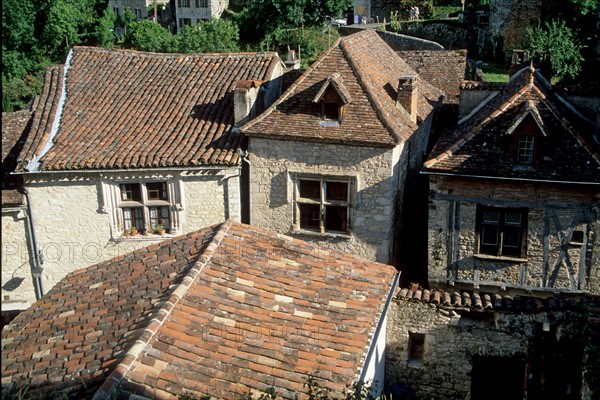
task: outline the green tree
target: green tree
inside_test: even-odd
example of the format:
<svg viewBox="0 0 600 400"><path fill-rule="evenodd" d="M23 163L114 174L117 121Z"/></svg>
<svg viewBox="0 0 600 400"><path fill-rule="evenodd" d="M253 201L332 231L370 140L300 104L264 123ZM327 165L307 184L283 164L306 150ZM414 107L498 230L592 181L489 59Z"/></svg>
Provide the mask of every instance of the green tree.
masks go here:
<svg viewBox="0 0 600 400"><path fill-rule="evenodd" d="M278 29L283 29L293 27L310 27L320 25L325 21L327 16L335 16L342 15L345 10L352 5L352 0L254 0L249 7L237 15L237 20L240 27L240 36L248 39L252 42L259 42L264 39L266 35Z"/></svg>
<svg viewBox="0 0 600 400"><path fill-rule="evenodd" d="M113 48L116 37L114 31L116 19L116 16L112 8L113 7L108 6L105 10L102 17L99 22L96 28L96 37L98 45L105 48Z"/></svg>
<svg viewBox="0 0 600 400"><path fill-rule="evenodd" d="M239 51L239 30L236 24L229 20L214 19L208 22L202 22L196 25L185 27L179 35L179 51L187 53L195 52L199 53L208 52L234 52Z"/></svg>
<svg viewBox="0 0 600 400"><path fill-rule="evenodd" d="M144 51L161 52L172 52L177 50L178 46L178 42L177 37L172 34L166 29L159 24L146 19L147 20L134 21L130 23L127 35L127 38L133 48Z"/></svg>
<svg viewBox="0 0 600 400"><path fill-rule="evenodd" d="M574 78L581 69L581 63L584 59L581 54L584 47L577 41L575 32L566 26L564 21L560 20L553 20L542 28L541 25L533 27L528 27L526 35L526 39L528 47L532 54L537 55L541 61L548 61L552 69L553 78L560 80L567 76Z"/></svg>
<svg viewBox="0 0 600 400"><path fill-rule="evenodd" d="M98 21L95 10L95 0L55 0L50 8L45 27L42 33L42 40L49 54L55 57L59 57L68 51L69 48L95 35L94 23Z"/></svg>

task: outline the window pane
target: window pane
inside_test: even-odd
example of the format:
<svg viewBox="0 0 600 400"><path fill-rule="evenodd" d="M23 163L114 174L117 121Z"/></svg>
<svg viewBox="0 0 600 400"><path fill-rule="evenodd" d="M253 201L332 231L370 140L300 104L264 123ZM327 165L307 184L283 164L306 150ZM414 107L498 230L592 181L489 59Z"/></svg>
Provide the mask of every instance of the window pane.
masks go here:
<svg viewBox="0 0 600 400"><path fill-rule="evenodd" d="M134 225L138 230L139 231L145 230L145 227L143 215L143 209L141 208L135 208L133 209L134 213L133 212L134 220Z"/></svg>
<svg viewBox="0 0 600 400"><path fill-rule="evenodd" d="M499 211L489 210L485 210L483 213L483 222L490 223L499 223L500 221L500 215Z"/></svg>
<svg viewBox="0 0 600 400"><path fill-rule="evenodd" d="M127 208L125 209L123 209L124 225L124 229L129 229L133 226L132 221L132 210Z"/></svg>
<svg viewBox="0 0 600 400"><path fill-rule="evenodd" d="M521 228L506 227L503 233L503 240L502 255L507 256L521 256Z"/></svg>
<svg viewBox="0 0 600 400"><path fill-rule="evenodd" d="M338 231L343 232L347 231L347 207L337 206L325 206L325 231Z"/></svg>
<svg viewBox="0 0 600 400"><path fill-rule="evenodd" d="M524 163L530 163L533 161L534 143L534 135L521 135L519 138L518 161Z"/></svg>
<svg viewBox="0 0 600 400"><path fill-rule="evenodd" d="M521 225L521 221L522 215L520 212L506 212L505 217L505 222L506 224L515 225Z"/></svg>
<svg viewBox="0 0 600 400"><path fill-rule="evenodd" d="M169 208L167 207L160 207L160 223L163 225L165 229L169 229L170 227L170 215Z"/></svg>
<svg viewBox="0 0 600 400"><path fill-rule="evenodd" d="M139 182L134 184L120 184L121 194L121 199L125 201L141 201L141 188Z"/></svg>
<svg viewBox="0 0 600 400"><path fill-rule="evenodd" d="M320 189L320 181L306 180L299 180L299 187L300 197L312 199L317 200L321 200Z"/></svg>
<svg viewBox="0 0 600 400"><path fill-rule="evenodd" d="M481 229L481 243L485 245L490 245L497 246L499 243L499 228L495 226L490 226L484 225Z"/></svg>
<svg viewBox="0 0 600 400"><path fill-rule="evenodd" d="M312 204L299 204L300 214L300 227L304 229L320 229L320 206Z"/></svg>
<svg viewBox="0 0 600 400"><path fill-rule="evenodd" d="M326 200L331 200L348 201L348 182L326 182Z"/></svg>
<svg viewBox="0 0 600 400"><path fill-rule="evenodd" d="M168 199L167 191L167 187L165 182L153 182L146 184L148 195L148 200L163 200L167 201Z"/></svg>

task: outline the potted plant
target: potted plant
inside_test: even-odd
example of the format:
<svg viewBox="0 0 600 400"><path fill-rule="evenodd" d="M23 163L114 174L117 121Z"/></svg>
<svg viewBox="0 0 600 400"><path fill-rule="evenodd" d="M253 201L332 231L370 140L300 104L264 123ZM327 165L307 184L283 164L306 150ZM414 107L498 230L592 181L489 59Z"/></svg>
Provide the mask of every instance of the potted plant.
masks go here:
<svg viewBox="0 0 600 400"><path fill-rule="evenodd" d="M139 233L137 227L136 228L135 226L131 228L130 231L131 236L137 236Z"/></svg>
<svg viewBox="0 0 600 400"><path fill-rule="evenodd" d="M164 235L166 231L163 225L162 224L158 224L156 225L155 225L153 229L154 229L154 233L156 233L162 236Z"/></svg>

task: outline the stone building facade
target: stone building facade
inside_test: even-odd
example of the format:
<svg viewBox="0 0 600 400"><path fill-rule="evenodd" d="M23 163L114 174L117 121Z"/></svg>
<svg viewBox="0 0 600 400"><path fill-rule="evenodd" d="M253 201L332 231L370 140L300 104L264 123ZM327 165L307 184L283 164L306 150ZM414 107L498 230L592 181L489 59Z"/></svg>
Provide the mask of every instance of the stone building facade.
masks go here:
<svg viewBox="0 0 600 400"><path fill-rule="evenodd" d="M225 9L227 9L229 5L229 0L177 0L176 5L175 12L177 27L178 30L182 29L184 26L195 25L201 21L208 21L212 19L219 19Z"/></svg>
<svg viewBox="0 0 600 400"><path fill-rule="evenodd" d="M533 290L559 292L599 293L600 260L598 235L600 192L600 157L593 131L594 122L579 114L554 92L550 84L534 68L524 68L512 77L507 85L482 91L476 90L477 96L471 96L469 89L461 93L461 117L457 128L442 135L423 170L430 180L428 277L430 284L478 288L493 287L500 290Z"/></svg>
<svg viewBox="0 0 600 400"><path fill-rule="evenodd" d="M233 126L253 116L256 109L268 106L281 92L281 79L285 66L275 53L237 53L186 56L75 47L64 65L51 67L47 70L44 91L34 102L31 115L17 136L25 138L14 169L21 179L27 198L20 210L3 211L3 244L9 233L19 232L10 237L11 248L3 249L4 265L14 270L23 263L25 270L38 271L40 288L32 291L31 280L24 279L7 294L4 281L2 294L19 300L25 309L69 272L228 219L239 222L242 218L241 185L242 166L238 151L242 138ZM234 98L244 104L234 107L233 91L242 95ZM30 222L29 231L23 232L23 221ZM254 96L246 95L250 87L254 88Z"/></svg>
<svg viewBox="0 0 600 400"><path fill-rule="evenodd" d="M490 0L490 7L489 30L493 41L502 40L502 44L501 48L508 57L512 54L512 50L521 48L523 44L527 28L540 21L542 13L543 0Z"/></svg>
<svg viewBox="0 0 600 400"><path fill-rule="evenodd" d="M386 387L402 385L410 388L417 398L430 399L478 399L483 398L522 399L580 399L589 394L585 357L588 323L585 303L574 299L568 301L527 297L496 296L478 292L448 292L403 289L398 295L390 310L387 335L386 360Z"/></svg>
<svg viewBox="0 0 600 400"><path fill-rule="evenodd" d="M249 137L250 193L251 223L287 234L296 235L325 247L339 249L383 262L396 264L397 243L403 236L402 219L406 197L415 195L412 185L420 167L427 147L433 119L443 100L443 92L423 79L372 30L366 30L337 40L266 112L240 128Z"/></svg>

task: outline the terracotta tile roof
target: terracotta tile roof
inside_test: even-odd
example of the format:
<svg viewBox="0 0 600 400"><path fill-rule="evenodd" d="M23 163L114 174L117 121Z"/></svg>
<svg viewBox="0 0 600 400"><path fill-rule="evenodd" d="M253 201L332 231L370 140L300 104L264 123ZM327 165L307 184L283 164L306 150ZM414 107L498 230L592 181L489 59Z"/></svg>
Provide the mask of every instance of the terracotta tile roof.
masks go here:
<svg viewBox="0 0 600 400"><path fill-rule="evenodd" d="M22 194L18 190L22 185L22 178L10 174L16 170L17 158L24 144L26 135L26 131L29 127L32 118L32 112L28 109L15 112L2 112L2 119L2 206L23 204Z"/></svg>
<svg viewBox="0 0 600 400"><path fill-rule="evenodd" d="M425 171L432 173L444 173L505 178L600 183L600 147L593 140L593 123L585 119L557 97L549 84L537 71L533 72L527 67L515 74L508 83L493 97L459 122L457 128L442 135L431 154L431 158L425 162ZM543 154L532 168L519 168L510 149L514 139L510 134L515 122L527 113L531 113L542 125L544 133Z"/></svg>
<svg viewBox="0 0 600 400"><path fill-rule="evenodd" d="M460 95L460 88L465 76L467 54L466 50L402 50L397 52L402 59L406 61L414 70L418 72L420 77L446 93L447 95L444 101L453 104L458 104Z"/></svg>
<svg viewBox="0 0 600 400"><path fill-rule="evenodd" d="M177 239L150 246L114 259L70 273L43 297L2 330L2 385L11 382L30 385L30 392L52 388L72 387L75 397L89 397L115 368L142 333L144 329L159 312L157 305L169 298L173 285L179 284L206 248L214 233L210 228Z"/></svg>
<svg viewBox="0 0 600 400"><path fill-rule="evenodd" d="M315 62L300 77L273 105L262 114L242 127L241 131L251 137L289 138L298 140L392 147L404 140L408 139L417 128L416 124L410 121L404 111L396 107L396 96L400 76L416 75L415 71L405 62L372 30L365 30L339 39ZM325 82L335 74L343 82L346 93L353 100L345 106L344 115L339 126L321 126L320 106L313 101ZM443 93L420 78L417 84L420 91L417 113L420 119L425 119L433 109Z"/></svg>
<svg viewBox="0 0 600 400"><path fill-rule="evenodd" d="M477 311L486 312L500 311L513 312L535 312L576 309L582 309L588 304L589 300L557 296L544 298L529 296L519 296L503 295L496 293L490 293L471 291L448 291L436 289L427 289L399 288L394 298L397 301L402 301L423 302L435 305L445 309Z"/></svg>
<svg viewBox="0 0 600 400"><path fill-rule="evenodd" d="M75 47L64 66L50 68L46 76L45 87L37 108L31 138L21 157L22 167L41 154L41 170L70 170L168 167L206 165L232 165L238 162L237 150L241 136L233 131L233 85L240 80L268 80L280 61L276 53L170 54L149 53L81 47ZM57 131L53 132L53 123L58 123ZM42 150L48 145L52 145L46 153ZM60 121L53 121L58 112ZM65 95L63 107L61 95ZM62 76L66 70L66 81Z"/></svg>
<svg viewBox="0 0 600 400"><path fill-rule="evenodd" d="M20 315L2 331L2 383L31 384L31 390L43 390L54 384L81 386L80 375L89 391L96 391L97 398L106 398L115 389L156 398L174 398L183 392L225 399L238 398L251 390L262 391L273 386L285 399L303 391L308 374L316 374L323 386L341 390L359 376L370 342L397 273L394 268L247 225L227 222L144 249L70 274L60 282L38 303Z"/></svg>

